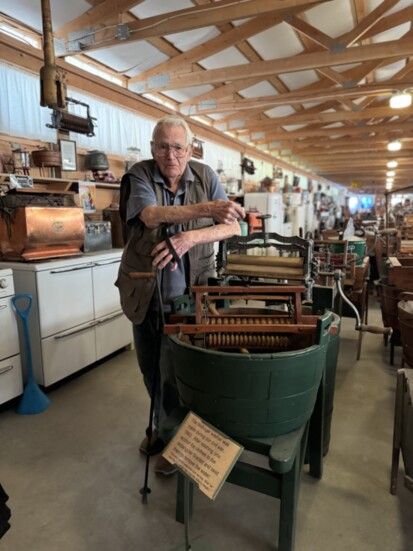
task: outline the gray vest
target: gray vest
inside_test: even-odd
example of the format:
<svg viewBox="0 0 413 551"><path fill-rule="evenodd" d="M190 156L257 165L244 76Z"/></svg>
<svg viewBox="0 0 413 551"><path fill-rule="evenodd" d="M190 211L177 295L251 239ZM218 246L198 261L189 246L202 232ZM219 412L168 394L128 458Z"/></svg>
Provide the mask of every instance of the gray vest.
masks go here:
<svg viewBox="0 0 413 551"><path fill-rule="evenodd" d="M133 323L138 324L142 323L151 302L155 287L155 276L141 277L137 279L130 276L130 272L137 272L141 274L155 274L156 270L152 265L153 258L150 254L156 244L162 241L162 228L152 229L148 228L139 220L135 227L131 228L128 240L123 253L117 280L114 284L119 288L121 305L125 314ZM213 275L214 265L214 256L213 243L196 245L188 251L189 265L189 286L206 285L209 277ZM189 165L195 177L195 181L187 185L184 201L184 205L189 205L209 201L211 196L211 184L206 166L196 161L189 161ZM159 205L162 205L162 189L153 182L154 159L139 163L141 169L143 168L149 181L153 187ZM182 224L183 231L198 229L212 226L214 222L211 218L202 218ZM121 217L125 222L126 204L131 190L126 188L127 184L122 183L120 206ZM132 167L128 173L133 175L136 169Z"/></svg>

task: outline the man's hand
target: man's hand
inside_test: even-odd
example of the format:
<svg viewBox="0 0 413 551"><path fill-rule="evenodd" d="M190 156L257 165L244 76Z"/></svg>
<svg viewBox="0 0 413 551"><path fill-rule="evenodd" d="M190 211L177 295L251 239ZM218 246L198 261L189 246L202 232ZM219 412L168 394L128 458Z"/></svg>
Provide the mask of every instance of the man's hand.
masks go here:
<svg viewBox="0 0 413 551"><path fill-rule="evenodd" d="M217 222L223 224L231 224L236 220L245 218L245 211L243 207L239 204L235 202L229 201L224 201L219 199L212 202L211 205L211 217Z"/></svg>
<svg viewBox="0 0 413 551"><path fill-rule="evenodd" d="M175 262L166 242L167 241L162 241L153 248L151 254L154 258L152 264L155 268L162 269L169 264L168 263L172 261L170 269L174 272L178 266L177 262ZM191 237L191 232L183 232L170 236L170 241L180 259L193 245Z"/></svg>

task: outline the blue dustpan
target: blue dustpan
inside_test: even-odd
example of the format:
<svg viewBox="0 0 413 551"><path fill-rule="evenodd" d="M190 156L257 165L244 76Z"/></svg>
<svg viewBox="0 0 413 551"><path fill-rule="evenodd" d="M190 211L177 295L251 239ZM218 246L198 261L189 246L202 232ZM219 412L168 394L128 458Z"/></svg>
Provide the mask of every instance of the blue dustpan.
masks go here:
<svg viewBox="0 0 413 551"><path fill-rule="evenodd" d="M50 405L51 401L40 388L35 380L33 372L31 348L28 319L32 303L32 296L28 294L20 294L12 297L12 302L15 309L22 321L24 334L27 360L26 364L27 372L27 381L22 398L16 410L18 414L35 414L43 412ZM26 299L27 305L25 309L20 308L17 303L22 299Z"/></svg>

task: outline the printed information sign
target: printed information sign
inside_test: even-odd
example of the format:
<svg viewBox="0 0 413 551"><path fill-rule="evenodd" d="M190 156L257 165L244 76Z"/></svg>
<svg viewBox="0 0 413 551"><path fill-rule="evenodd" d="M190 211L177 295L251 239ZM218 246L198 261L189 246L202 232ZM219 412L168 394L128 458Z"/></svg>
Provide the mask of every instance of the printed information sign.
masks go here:
<svg viewBox="0 0 413 551"><path fill-rule="evenodd" d="M214 500L238 458L243 451L243 447L193 413L191 411L184 420L177 433L165 449L163 455L169 462L176 464L181 471L197 484L200 490L211 499Z"/></svg>

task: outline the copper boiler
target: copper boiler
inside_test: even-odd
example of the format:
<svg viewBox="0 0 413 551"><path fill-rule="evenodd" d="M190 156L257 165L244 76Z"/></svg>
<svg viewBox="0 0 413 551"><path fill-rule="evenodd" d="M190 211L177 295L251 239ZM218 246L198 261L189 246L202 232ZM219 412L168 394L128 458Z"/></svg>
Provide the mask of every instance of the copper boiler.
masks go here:
<svg viewBox="0 0 413 551"><path fill-rule="evenodd" d="M4 211L0 217L0 256L1 260L25 261L36 260L81 254L81 249L84 239L84 216L83 209L78 207L26 206L20 206L12 209L11 215L5 215Z"/></svg>

